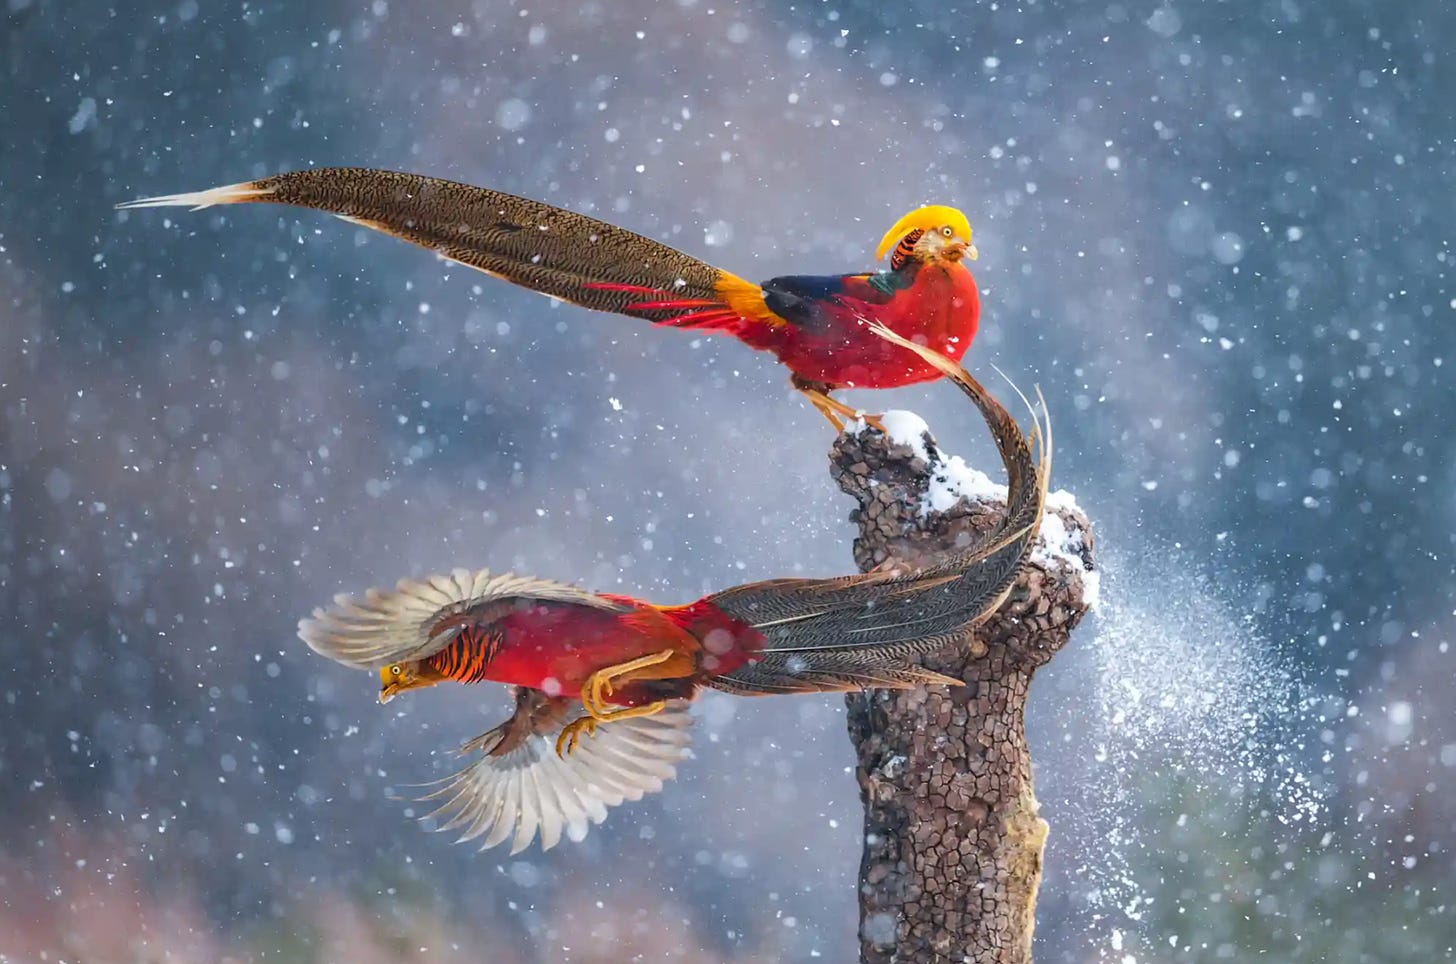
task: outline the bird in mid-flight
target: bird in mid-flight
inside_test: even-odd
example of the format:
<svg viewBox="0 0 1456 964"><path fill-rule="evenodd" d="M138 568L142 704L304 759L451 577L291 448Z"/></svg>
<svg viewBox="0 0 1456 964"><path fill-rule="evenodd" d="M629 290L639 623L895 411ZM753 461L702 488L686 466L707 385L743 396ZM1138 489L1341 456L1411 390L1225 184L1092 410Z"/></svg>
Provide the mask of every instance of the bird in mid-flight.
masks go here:
<svg viewBox="0 0 1456 964"><path fill-rule="evenodd" d="M877 322L905 338L959 362L976 334L980 306L976 283L965 263L978 257L966 216L952 207L933 205L910 211L885 233L876 250L877 262L891 254L886 270L842 275L788 275L756 284L649 238L578 213L492 190L414 174L355 168L319 168L196 192L136 200L119 207L189 206L195 209L235 203L276 203L315 208L428 248L444 257L562 301L643 319L660 325L731 335L753 348L772 352L791 371L791 381L837 428L858 413L828 394L838 388L891 388L937 379L942 373L917 355L871 334L867 325Z"/></svg>
<svg viewBox="0 0 1456 964"><path fill-rule="evenodd" d="M1001 605L1039 531L1050 468L1050 426L1038 425L1029 436L975 380L941 356L904 340L906 349L934 360L977 403L995 438L1008 474L1007 510L1002 522L983 539L913 573L887 567L864 574L825 579L776 579L737 586L680 606L660 606L624 596L599 594L552 581L461 569L357 597L341 596L300 623L299 635L315 651L341 663L378 673L380 701L445 682L499 682L516 686L516 711L505 723L466 743L463 749L481 754L431 795L444 802L432 817L489 847L512 837L513 853L525 848L538 833L547 848L605 818L607 808L659 789L687 750L688 703L704 687L741 696L958 683L918 664L915 658L953 646Z"/></svg>

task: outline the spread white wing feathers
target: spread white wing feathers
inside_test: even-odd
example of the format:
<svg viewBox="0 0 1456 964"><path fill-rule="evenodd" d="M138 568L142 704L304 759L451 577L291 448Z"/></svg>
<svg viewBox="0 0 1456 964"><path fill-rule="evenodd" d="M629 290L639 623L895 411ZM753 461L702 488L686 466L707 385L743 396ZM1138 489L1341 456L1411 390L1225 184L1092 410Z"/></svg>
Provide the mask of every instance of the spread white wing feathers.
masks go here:
<svg viewBox="0 0 1456 964"><path fill-rule="evenodd" d="M686 700L674 700L656 715L602 724L592 736L584 734L574 750L563 757L556 755L555 742L567 722L585 714L579 702L573 701L569 712L550 712L550 721L526 734L512 733L520 715L466 745L484 751L479 759L439 783L438 789L421 799L444 801L428 818L437 821L441 831L459 830L459 843L482 838L482 851L512 838L510 854L520 853L539 834L543 850L550 850L564 835L575 841L583 838L592 823L602 823L609 808L658 790L675 775L676 764L688 754L690 717ZM516 745L498 753L513 741Z"/></svg>
<svg viewBox="0 0 1456 964"><path fill-rule="evenodd" d="M434 629L442 619L484 604L512 600L558 602L608 609L621 608L616 604L574 586L540 579L457 568L448 574L438 574L419 580L401 579L394 590L369 589L362 597L339 594L331 607L315 609L312 617L300 621L298 635L313 651L341 663L364 669L376 669L389 663L424 659L447 646L461 627L457 625L436 634Z"/></svg>

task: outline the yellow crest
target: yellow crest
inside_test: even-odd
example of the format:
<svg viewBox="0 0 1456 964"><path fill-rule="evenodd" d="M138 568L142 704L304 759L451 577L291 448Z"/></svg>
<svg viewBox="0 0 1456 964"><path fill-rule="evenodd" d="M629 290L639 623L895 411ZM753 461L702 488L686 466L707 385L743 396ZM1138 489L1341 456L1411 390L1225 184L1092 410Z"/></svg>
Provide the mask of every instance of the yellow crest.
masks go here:
<svg viewBox="0 0 1456 964"><path fill-rule="evenodd" d="M968 243L972 241L972 231L966 216L960 211L949 206L931 205L918 208L899 219L881 240L876 250L876 261L883 260L887 252L912 230L926 230L945 226L949 226Z"/></svg>

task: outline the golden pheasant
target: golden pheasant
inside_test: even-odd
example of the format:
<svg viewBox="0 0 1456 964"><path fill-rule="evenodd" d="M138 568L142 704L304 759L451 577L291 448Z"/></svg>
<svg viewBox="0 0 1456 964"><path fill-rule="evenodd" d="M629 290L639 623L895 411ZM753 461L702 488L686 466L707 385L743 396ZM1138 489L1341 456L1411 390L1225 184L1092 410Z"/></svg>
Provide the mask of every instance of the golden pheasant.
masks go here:
<svg viewBox="0 0 1456 964"><path fill-rule="evenodd" d="M444 257L549 296L589 308L625 314L662 325L733 336L753 348L772 352L791 372L791 381L838 429L855 412L827 394L840 387L891 388L936 379L942 372L919 356L871 334L867 325L877 322L904 337L959 362L975 337L979 315L978 286L964 262L978 257L966 216L950 206L925 206L906 214L884 234L875 252L877 262L892 252L887 270L843 275L776 277L759 285L636 233L561 208L496 191L418 175L358 168L325 168L277 175L209 190L136 200L119 207L189 206L195 209L224 204L269 202L314 208L429 248Z"/></svg>
<svg viewBox="0 0 1456 964"><path fill-rule="evenodd" d="M488 848L511 836L517 853L539 833L544 847L552 847L564 833L577 838L610 807L659 789L688 745L686 704L703 686L743 696L957 683L916 664L913 659L958 641L1003 602L1038 532L1050 467L1050 425L1036 427L1029 441L1011 417L973 378L934 352L901 339L902 344L951 376L977 404L995 436L1008 472L1008 510L1003 523L981 542L915 573L886 570L830 579L779 579L737 586L681 606L658 606L620 595L598 594L547 580L460 570L353 598L342 596L300 623L299 635L315 651L341 663L379 673L381 700L446 681L507 683L517 687L517 711L506 723L464 744L481 755L435 791L444 804L432 815Z"/></svg>

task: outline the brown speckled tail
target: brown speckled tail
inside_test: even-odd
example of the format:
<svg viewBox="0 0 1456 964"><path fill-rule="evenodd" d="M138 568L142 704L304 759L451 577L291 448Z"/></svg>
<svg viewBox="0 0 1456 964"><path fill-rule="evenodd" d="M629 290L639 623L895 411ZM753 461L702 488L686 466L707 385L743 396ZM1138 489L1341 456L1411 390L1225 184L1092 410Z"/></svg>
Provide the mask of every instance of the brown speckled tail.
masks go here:
<svg viewBox="0 0 1456 964"><path fill-rule="evenodd" d="M675 299L717 300L718 269L652 239L562 208L484 188L414 174L359 168L323 168L277 175L254 182L252 186L272 192L262 200L313 208L340 215L430 249L446 257L539 292L590 308L620 313L652 292L665 292ZM681 311L634 309L631 315L656 321L672 318Z"/></svg>

